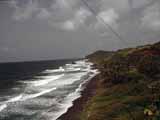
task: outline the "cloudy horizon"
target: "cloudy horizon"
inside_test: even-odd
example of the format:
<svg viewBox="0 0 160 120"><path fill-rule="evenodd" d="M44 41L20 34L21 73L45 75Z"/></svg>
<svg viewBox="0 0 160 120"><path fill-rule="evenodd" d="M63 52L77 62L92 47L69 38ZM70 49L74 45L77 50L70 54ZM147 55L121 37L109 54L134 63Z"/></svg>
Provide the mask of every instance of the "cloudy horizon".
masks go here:
<svg viewBox="0 0 160 120"><path fill-rule="evenodd" d="M0 26L0 62L5 62L24 61L56 59L69 58L79 58L84 56L97 50L114 50L122 48L131 47L139 45L147 44L159 41L160 33L160 0L143 0L139 1L135 0L85 0L92 9L94 10L95 14L92 13L88 7L84 4L82 0L14 0L0 0ZM119 40L115 34L109 28L105 27L101 20L97 19L98 18L102 19L105 23L110 25L122 38L123 40Z"/></svg>

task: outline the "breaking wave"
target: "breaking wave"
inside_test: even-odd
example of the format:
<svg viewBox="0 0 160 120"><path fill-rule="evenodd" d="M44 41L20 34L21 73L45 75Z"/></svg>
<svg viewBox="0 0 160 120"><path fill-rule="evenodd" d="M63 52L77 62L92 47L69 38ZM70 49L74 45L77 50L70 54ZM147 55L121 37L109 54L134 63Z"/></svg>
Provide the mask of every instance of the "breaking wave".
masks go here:
<svg viewBox="0 0 160 120"><path fill-rule="evenodd" d="M22 83L23 89L17 87L16 85L14 90L18 90L21 89L21 92L10 96L4 96L5 100L6 101L1 100L0 103L0 118L4 119L9 118L8 116L16 115L17 113L22 115L23 116L34 116L34 120L44 119L47 120L55 120L61 116L63 114L73 105L73 101L81 96L81 92L84 88L84 84L88 81L98 73L98 71L92 69L92 63L87 62L87 60L78 60L80 61L75 61L75 63L70 64L70 63L63 66L60 66L59 69L47 69L41 72L39 75L35 76L31 79L26 80L24 81L22 80L18 83ZM32 120L33 118L29 119L28 117L28 120ZM34 114L37 113L36 117Z"/></svg>

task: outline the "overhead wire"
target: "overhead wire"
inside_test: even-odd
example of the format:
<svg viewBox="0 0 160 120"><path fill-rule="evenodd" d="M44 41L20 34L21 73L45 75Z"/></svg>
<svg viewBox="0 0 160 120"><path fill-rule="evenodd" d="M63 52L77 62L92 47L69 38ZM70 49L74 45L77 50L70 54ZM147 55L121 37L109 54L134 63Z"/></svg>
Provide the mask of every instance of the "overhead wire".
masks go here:
<svg viewBox="0 0 160 120"><path fill-rule="evenodd" d="M107 30L110 29L113 34L122 42L123 42L124 45L126 45L126 41L124 39L118 32L114 30L110 24L106 22L103 18L96 14L95 10L90 6L86 0L81 0L83 3L94 16L104 25Z"/></svg>

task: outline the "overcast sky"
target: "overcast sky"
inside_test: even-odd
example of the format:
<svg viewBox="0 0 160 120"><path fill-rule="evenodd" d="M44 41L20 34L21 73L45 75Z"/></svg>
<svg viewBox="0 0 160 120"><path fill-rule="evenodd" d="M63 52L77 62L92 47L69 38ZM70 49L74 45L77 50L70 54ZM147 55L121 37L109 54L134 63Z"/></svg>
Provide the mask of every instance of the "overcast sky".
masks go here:
<svg viewBox="0 0 160 120"><path fill-rule="evenodd" d="M85 0L88 4L94 11L96 15L93 15L91 11L85 6L81 0L0 0L0 62L23 61L39 60L52 59L71 58L82 57L89 53L98 50L113 50L126 47L131 47L144 44L151 43L155 42L160 40L160 0ZM123 40L119 40L111 30L105 27L103 23L99 20L97 18L103 19L103 21L111 26L121 36Z"/></svg>

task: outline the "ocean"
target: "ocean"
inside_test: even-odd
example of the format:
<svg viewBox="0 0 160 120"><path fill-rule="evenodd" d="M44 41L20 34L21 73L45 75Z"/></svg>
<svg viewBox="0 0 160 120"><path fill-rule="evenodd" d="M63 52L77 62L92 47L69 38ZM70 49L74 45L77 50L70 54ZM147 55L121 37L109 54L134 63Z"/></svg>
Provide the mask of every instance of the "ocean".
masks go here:
<svg viewBox="0 0 160 120"><path fill-rule="evenodd" d="M47 61L31 62L9 63L1 63L0 66L0 120L57 120L62 114L66 113L69 108L73 105L73 101L81 96L81 91L85 88L85 84L93 77L98 73L97 70L92 70L92 64L86 60L56 60L54 61Z"/></svg>

